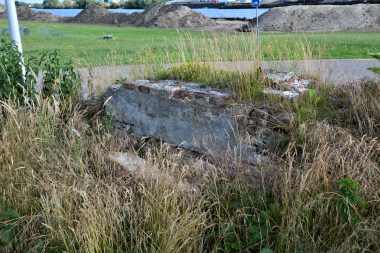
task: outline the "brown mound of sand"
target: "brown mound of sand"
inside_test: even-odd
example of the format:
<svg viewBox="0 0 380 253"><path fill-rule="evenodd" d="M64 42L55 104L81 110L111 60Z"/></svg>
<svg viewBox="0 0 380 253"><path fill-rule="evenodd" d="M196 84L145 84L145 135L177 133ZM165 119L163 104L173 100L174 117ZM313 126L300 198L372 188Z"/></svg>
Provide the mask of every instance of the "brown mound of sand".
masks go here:
<svg viewBox="0 0 380 253"><path fill-rule="evenodd" d="M99 6L95 4L90 4L86 9L82 10L79 14L72 18L67 19L67 22L72 23L98 24L124 24L129 23L130 19L133 15L126 14L122 13L113 13L104 8Z"/></svg>
<svg viewBox="0 0 380 253"><path fill-rule="evenodd" d="M121 13L113 13L104 8L94 4L92 4L80 12L77 16L70 18L60 17L49 13L33 11L28 6L20 6L17 10L18 16L20 20L38 21L47 22L63 22L74 23L97 24L111 24L126 25L150 27L175 28L188 27L199 27L212 26L217 24L215 21L197 12L192 11L190 8L182 6L161 4L153 6L140 13L125 14ZM6 14L4 12L0 17L6 18Z"/></svg>
<svg viewBox="0 0 380 253"><path fill-rule="evenodd" d="M31 10L28 6L24 5L22 5L17 8L17 13L19 21L20 20L34 21L49 22L59 22L64 20L65 18L48 13L44 12L35 11ZM0 18L5 18L7 17L5 12L0 14Z"/></svg>
<svg viewBox="0 0 380 253"><path fill-rule="evenodd" d="M68 20L69 22L78 23L100 24L108 23L105 21L107 20L107 16L113 14L106 9L94 4L90 4L87 8L83 10L78 14L74 17Z"/></svg>
<svg viewBox="0 0 380 253"><path fill-rule="evenodd" d="M372 31L380 31L380 4L358 4L345 6L339 5L312 5L279 7L271 9L259 18L260 31L298 32L309 31L340 31L349 30ZM239 31L252 31L256 26L256 19L251 21L249 25L240 27Z"/></svg>
<svg viewBox="0 0 380 253"><path fill-rule="evenodd" d="M133 24L139 26L172 28L185 27L200 27L216 25L216 21L213 20L197 12L192 11L189 7L182 6L176 5L171 5L159 4L148 8L142 13L133 20L132 21Z"/></svg>
<svg viewBox="0 0 380 253"><path fill-rule="evenodd" d="M190 8L181 6L174 6L161 4L150 7L141 13L124 14L120 13L112 13L102 7L95 5L91 5L82 11L76 16L67 20L67 22L74 23L103 24L113 24L128 25L150 27L176 28L185 27L197 27L214 25L217 23L199 13L192 11Z"/></svg>

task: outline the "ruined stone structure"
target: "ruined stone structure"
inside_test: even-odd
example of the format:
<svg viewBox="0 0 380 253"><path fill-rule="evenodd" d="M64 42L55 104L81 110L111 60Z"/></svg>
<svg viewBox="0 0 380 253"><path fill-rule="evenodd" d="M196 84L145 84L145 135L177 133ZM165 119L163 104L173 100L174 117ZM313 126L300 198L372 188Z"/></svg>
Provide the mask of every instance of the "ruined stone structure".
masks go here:
<svg viewBox="0 0 380 253"><path fill-rule="evenodd" d="M267 150L275 134L270 124L287 124L290 115L277 115L271 119L265 108L256 108L234 102L229 91L202 87L195 83L187 83L170 80L160 81L139 80L111 86L106 93L106 110L108 117L112 119L112 127L141 136L156 137L170 144L187 149L203 153L216 158L238 158L250 164L259 164L268 161ZM268 73L267 78L272 88L266 88L263 92L285 97L292 100L302 93L307 91L308 81L299 78L292 73L287 74L283 73L273 74ZM278 119L283 122L273 122L273 118Z"/></svg>
<svg viewBox="0 0 380 253"><path fill-rule="evenodd" d="M231 106L231 97L229 92L207 88L201 88L198 84L192 83L182 83L175 81L167 81L151 82L147 80L140 80L138 81L128 82L121 85L114 85L108 90L107 97L110 98L106 105L107 111L112 116L118 127L130 127L133 133L142 136L151 136L160 138L169 143L188 149L200 152L208 153L217 156L222 156L227 153L231 153L233 148L237 143L236 123L233 116L237 114L237 108Z"/></svg>

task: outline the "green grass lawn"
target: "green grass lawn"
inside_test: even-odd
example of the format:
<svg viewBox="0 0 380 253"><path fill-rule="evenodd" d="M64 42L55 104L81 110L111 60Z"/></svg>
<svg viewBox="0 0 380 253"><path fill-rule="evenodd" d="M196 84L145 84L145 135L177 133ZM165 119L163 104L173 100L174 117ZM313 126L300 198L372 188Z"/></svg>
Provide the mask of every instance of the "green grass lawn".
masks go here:
<svg viewBox="0 0 380 253"><path fill-rule="evenodd" d="M118 65L143 63L161 61L179 61L182 54L188 56L196 51L199 59L222 60L252 60L253 50L255 43L254 34L240 33L183 32L179 32L174 29L158 29L89 25L26 22L20 22L20 25L25 26L31 29L31 35L23 37L23 46L26 57L36 56L45 50L58 50L65 58L73 61L76 65L83 66ZM380 32L333 32L329 33L263 33L261 37L261 52L259 59L271 60L276 59L327 58L369 58L368 53L380 52ZM115 39L111 40L105 40L101 37L111 33ZM7 20L0 20L0 28L7 28ZM214 51L218 51L219 58L214 57Z"/></svg>

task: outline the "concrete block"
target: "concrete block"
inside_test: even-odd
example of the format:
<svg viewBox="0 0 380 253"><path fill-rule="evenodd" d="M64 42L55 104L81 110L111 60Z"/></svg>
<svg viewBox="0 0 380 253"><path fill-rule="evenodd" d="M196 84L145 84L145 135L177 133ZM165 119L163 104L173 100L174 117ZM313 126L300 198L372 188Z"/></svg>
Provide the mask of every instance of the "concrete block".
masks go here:
<svg viewBox="0 0 380 253"><path fill-rule="evenodd" d="M193 83L184 83L170 80L153 82L146 80L140 80L123 83L122 85L114 85L109 88L106 95L107 102L106 107L107 113L112 115L115 124L125 124L131 126L132 132L141 136L150 136L159 138L171 144L188 149L209 154L218 157L222 157L228 154L231 155L238 143L237 126L234 117L237 113L238 108L233 106L231 95L228 91L201 87L197 84Z"/></svg>

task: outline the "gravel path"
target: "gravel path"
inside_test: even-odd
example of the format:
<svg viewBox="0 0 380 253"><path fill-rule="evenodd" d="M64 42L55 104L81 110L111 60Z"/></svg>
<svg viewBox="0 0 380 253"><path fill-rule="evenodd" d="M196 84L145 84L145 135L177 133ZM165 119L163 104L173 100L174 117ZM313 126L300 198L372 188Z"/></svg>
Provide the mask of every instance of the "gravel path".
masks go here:
<svg viewBox="0 0 380 253"><path fill-rule="evenodd" d="M270 69L281 71L294 71L298 76L313 77L319 77L326 83L331 82L337 85L351 83L356 83L363 79L373 79L380 80L380 75L367 70L368 67L375 66L380 67L380 62L372 59L343 59L341 60L333 59L331 60L313 60L291 61L276 61L254 62L247 61L245 62L223 62L215 63L216 67L223 69L247 71L251 69L255 66L261 66L263 70ZM84 97L89 96L89 86L92 86L94 91L98 94L102 92L118 78L137 79L141 78L141 73L145 72L144 66L138 65L127 65L123 66L109 66L86 68L79 69L82 78L83 92Z"/></svg>

